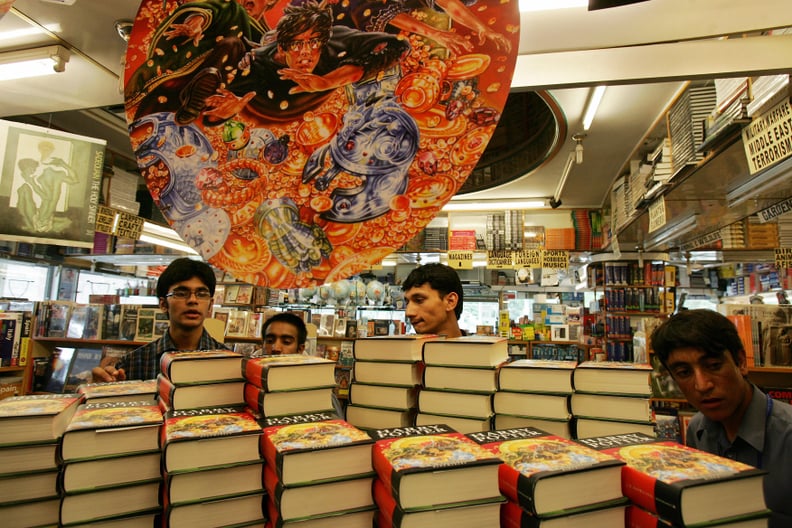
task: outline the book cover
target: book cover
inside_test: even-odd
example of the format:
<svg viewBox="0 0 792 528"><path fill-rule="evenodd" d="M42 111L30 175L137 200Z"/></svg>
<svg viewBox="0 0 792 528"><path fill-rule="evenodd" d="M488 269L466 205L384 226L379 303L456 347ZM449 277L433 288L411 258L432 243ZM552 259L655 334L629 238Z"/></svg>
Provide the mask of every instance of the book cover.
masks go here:
<svg viewBox="0 0 792 528"><path fill-rule="evenodd" d="M64 385L64 392L76 392L78 385L92 381L93 376L92 369L100 365L102 352L101 348L76 348L72 356Z"/></svg>
<svg viewBox="0 0 792 528"><path fill-rule="evenodd" d="M352 373L351 368L337 368L335 371L335 376L336 386L335 390L338 397L344 398L348 398L351 384L351 375Z"/></svg>
<svg viewBox="0 0 792 528"><path fill-rule="evenodd" d="M340 345L338 358L337 361L338 365L344 367L352 367L354 364L354 349L355 343L351 341L343 341Z"/></svg>
<svg viewBox="0 0 792 528"><path fill-rule="evenodd" d="M473 335L454 338L427 341L424 345L423 352L423 360L428 365L495 367L508 360L508 339L495 336L481 336Z"/></svg>
<svg viewBox="0 0 792 528"><path fill-rule="evenodd" d="M766 511L763 490L763 478L766 472L736 461L692 448L671 441L659 440L651 436L635 433L578 439L579 443L614 456L626 462L623 471L623 493L636 504L678 525L683 526L733 517L740 515Z"/></svg>
<svg viewBox="0 0 792 528"><path fill-rule="evenodd" d="M578 362L572 361L537 359L518 359L502 366L499 372L498 381L499 390L534 392L572 393L574 389L572 377Z"/></svg>
<svg viewBox="0 0 792 528"><path fill-rule="evenodd" d="M156 380L123 380L112 382L86 383L78 386L76 392L84 397L86 403L90 403L114 401L154 401L157 391Z"/></svg>
<svg viewBox="0 0 792 528"><path fill-rule="evenodd" d="M262 429L251 414L234 407L221 407L180 411L169 411L165 416L165 422L162 428L160 441L163 455L163 468L170 473L206 468L259 460L259 445Z"/></svg>
<svg viewBox="0 0 792 528"><path fill-rule="evenodd" d="M134 338L135 341L146 342L152 341L158 337L155 330L156 313L160 310L156 308L140 308L137 312L137 317Z"/></svg>
<svg viewBox="0 0 792 528"><path fill-rule="evenodd" d="M165 352L160 359L160 370L173 384L178 385L184 383L199 383L216 381L235 380L242 380L242 360L244 356L240 353L228 350L219 349L215 350Z"/></svg>
<svg viewBox="0 0 792 528"><path fill-rule="evenodd" d="M337 419L271 426L264 428L262 438L262 453L267 463L275 472L279 481L288 486L361 476L372 475L371 450L374 441L367 433L343 420Z"/></svg>
<svg viewBox="0 0 792 528"><path fill-rule="evenodd" d="M72 359L77 349L70 347L55 347L52 352L51 357L51 368L50 373L45 385L45 391L53 393L62 393L66 384Z"/></svg>
<svg viewBox="0 0 792 528"><path fill-rule="evenodd" d="M116 340L121 338L120 331L121 316L122 310L122 305L114 303L105 305L103 314L101 332L102 339L109 340Z"/></svg>
<svg viewBox="0 0 792 528"><path fill-rule="evenodd" d="M271 392L266 391L247 382L244 386L244 402L257 413L267 417L313 413L332 410L333 406L332 397L333 387L324 387Z"/></svg>
<svg viewBox="0 0 792 528"><path fill-rule="evenodd" d="M61 456L64 461L78 460L108 456L114 456L158 450L160 428L163 423L163 416L158 406L150 401L142 402L110 402L88 403L80 405L71 420L63 435L61 446Z"/></svg>
<svg viewBox="0 0 792 528"><path fill-rule="evenodd" d="M69 318L66 334L66 338L78 339L82 338L87 319L88 305L84 304L77 304L72 309L71 315Z"/></svg>
<svg viewBox="0 0 792 528"><path fill-rule="evenodd" d="M143 307L139 305L123 304L121 310L120 319L119 338L122 340L128 340L133 341L136 337L138 313Z"/></svg>
<svg viewBox="0 0 792 528"><path fill-rule="evenodd" d="M500 499L498 487L498 466L502 463L499 458L460 433L444 425L432 425L400 428L380 429L370 432L375 441L372 452L374 468L379 478L394 497L401 508L406 511L469 501L491 501Z"/></svg>
<svg viewBox="0 0 792 528"><path fill-rule="evenodd" d="M612 456L584 446L568 439L534 428L526 427L467 434L469 438L500 458L504 463L499 469L499 479L500 491L508 498L536 516L568 514L579 509L605 505L617 500L623 502L621 487L621 469L625 463Z"/></svg>
<svg viewBox="0 0 792 528"><path fill-rule="evenodd" d="M160 373L157 378L158 396L160 403L168 409L178 410L199 409L207 407L240 406L245 405L244 392L245 381L238 380L175 385L167 377Z"/></svg>
<svg viewBox="0 0 792 528"><path fill-rule="evenodd" d="M231 337L247 337L247 332L248 318L250 312L246 310L236 310L229 312L229 315L226 326L226 336Z"/></svg>
<svg viewBox="0 0 792 528"><path fill-rule="evenodd" d="M66 334L73 304L71 301L49 301L49 305L44 333L45 337L66 337Z"/></svg>
<svg viewBox="0 0 792 528"><path fill-rule="evenodd" d="M286 354L284 355L271 355L244 359L242 365L245 379L250 383L267 391L289 390L300 388L335 386L335 362L323 358L298 354Z"/></svg>
<svg viewBox="0 0 792 528"><path fill-rule="evenodd" d="M0 367L16 366L20 366L20 350L24 315L20 312L0 312Z"/></svg>
<svg viewBox="0 0 792 528"><path fill-rule="evenodd" d="M81 399L77 394L36 394L35 395L15 396L0 400L0 425L3 431L0 437L0 445L13 445L26 443L49 442L59 439L74 414Z"/></svg>

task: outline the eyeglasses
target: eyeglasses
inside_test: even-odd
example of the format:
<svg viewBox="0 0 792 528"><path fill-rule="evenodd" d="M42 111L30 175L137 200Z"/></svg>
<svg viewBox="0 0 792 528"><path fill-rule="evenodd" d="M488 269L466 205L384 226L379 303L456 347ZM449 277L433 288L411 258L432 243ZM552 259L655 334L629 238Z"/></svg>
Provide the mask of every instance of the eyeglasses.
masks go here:
<svg viewBox="0 0 792 528"><path fill-rule="evenodd" d="M313 38L306 40L296 40L289 42L286 46L290 52L299 52L307 46L312 50L316 50L320 48L324 43L323 39L317 38Z"/></svg>
<svg viewBox="0 0 792 528"><path fill-rule="evenodd" d="M208 300L212 298L211 292L207 289L202 289L192 290L185 288L177 288L170 292L164 296L180 300L187 300L194 294L197 300L202 301Z"/></svg>

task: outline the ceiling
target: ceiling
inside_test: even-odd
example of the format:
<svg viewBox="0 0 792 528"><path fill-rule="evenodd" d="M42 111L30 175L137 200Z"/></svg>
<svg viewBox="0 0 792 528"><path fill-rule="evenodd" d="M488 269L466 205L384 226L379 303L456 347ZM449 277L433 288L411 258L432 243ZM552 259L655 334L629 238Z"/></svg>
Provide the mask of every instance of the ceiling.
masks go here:
<svg viewBox="0 0 792 528"><path fill-rule="evenodd" d="M750 3L734 0L654 0L633 5L590 12L583 8L521 13L520 53L512 91L545 90L560 108L567 125L557 154L537 169L511 183L465 196L479 199L554 196L568 155L575 145L572 135L582 131L582 115L594 83L609 85L594 122L585 139L583 163L573 167L561 193L562 208L602 207L614 178L620 175L636 152L664 135L661 116L689 80L789 71L792 57L792 37L763 36L767 29L792 26L792 13L786 0L756 0ZM107 139L114 166L134 171L135 165L120 107L124 104L119 81L126 44L113 25L116 20L134 20L139 0L75 0L71 6L57 0L15 0L9 13L0 20L0 32L32 26L61 25L43 35L0 41L0 51L61 43L72 52L65 71L55 76L0 83L0 117L63 129L74 133ZM712 39L725 35L746 38Z"/></svg>

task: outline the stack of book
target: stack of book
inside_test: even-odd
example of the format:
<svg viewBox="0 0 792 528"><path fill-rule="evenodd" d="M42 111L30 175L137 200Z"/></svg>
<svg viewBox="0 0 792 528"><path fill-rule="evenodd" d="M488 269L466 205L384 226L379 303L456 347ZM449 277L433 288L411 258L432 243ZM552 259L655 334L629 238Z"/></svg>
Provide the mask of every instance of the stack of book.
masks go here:
<svg viewBox="0 0 792 528"><path fill-rule="evenodd" d="M277 355L245 358L242 363L242 371L246 381L244 389L244 399L248 407L252 412L265 418L293 415L307 414L333 410L333 392L335 385L335 362L320 357L297 354Z"/></svg>
<svg viewBox="0 0 792 528"><path fill-rule="evenodd" d="M375 440L372 456L377 478L374 484L374 499L378 507L377 522L380 527L432 528L442 526L452 526L456 528L475 528L498 526L500 507L503 499L498 487L498 471L502 463L500 459L465 436L444 425L432 425L376 430L371 433Z"/></svg>
<svg viewBox="0 0 792 528"><path fill-rule="evenodd" d="M651 395L650 377L652 372L652 365L639 363L606 361L587 361L578 365L574 372L573 378L575 389L573 412L576 430L576 438L580 438L613 435L636 432L654 436L655 430L649 406L649 399Z"/></svg>
<svg viewBox="0 0 792 528"><path fill-rule="evenodd" d="M383 336L357 339L354 344L353 380L350 384L348 405L346 409L346 420L355 426L367 429L375 429L393 427L404 427L413 424L417 407L417 400L424 366L422 361L424 345L439 336L426 334L415 335Z"/></svg>
<svg viewBox="0 0 792 528"><path fill-rule="evenodd" d="M571 423L568 402L570 396L574 391L572 380L577 361L530 359L520 359L504 365L500 370L498 378L499 391L495 397L495 408L494 429L505 429L523 427L535 427L565 438L572 438Z"/></svg>
<svg viewBox="0 0 792 528"><path fill-rule="evenodd" d="M626 462L622 470L622 490L632 502L626 516L626 527L697 526L738 526L742 527L767 526L768 511L764 502L763 482L766 472L736 461L682 445L672 441L661 440L638 433L579 439L579 443L608 454Z"/></svg>
<svg viewBox="0 0 792 528"><path fill-rule="evenodd" d="M261 427L251 414L235 407L167 411L161 437L163 484L163 525L172 528L198 526L222 526L262 522L265 517L263 505L263 460L260 455Z"/></svg>
<svg viewBox="0 0 792 528"><path fill-rule="evenodd" d="M418 412L415 425L426 425L444 423L463 433L490 430L492 426L493 408L493 397L497 389L498 368L509 360L507 339L495 336L466 336L452 339L430 341L424 346L423 355L425 367L423 388L418 395Z"/></svg>
<svg viewBox="0 0 792 528"><path fill-rule="evenodd" d="M88 383L79 385L76 392L83 397L84 403L117 402L142 401L155 402L157 394L157 381L153 379L151 380L128 380L112 382Z"/></svg>
<svg viewBox="0 0 792 528"><path fill-rule="evenodd" d="M37 395L9 397L0 401L0 501L0 517L4 526L17 527L58 525L60 502L57 483L59 466L57 454L58 442L80 403L80 398L75 394L42 394Z"/></svg>
<svg viewBox="0 0 792 528"><path fill-rule="evenodd" d="M563 526L567 527L606 528L622 526L627 502L621 491L621 473L624 462L612 456L584 446L574 441L530 427L467 434L467 436L502 459L504 463L499 469L499 489L508 499L501 510L501 526L507 528Z"/></svg>
<svg viewBox="0 0 792 528"><path fill-rule="evenodd" d="M61 445L62 468L59 482L63 492L60 510L60 524L67 525L114 519L130 516L139 517L141 522L153 523L154 518L160 511L159 492L161 480L159 439L163 418L161 410L154 401L143 402L109 402L89 403L80 405L63 434Z"/></svg>
<svg viewBox="0 0 792 528"><path fill-rule="evenodd" d="M371 456L373 440L367 433L329 413L314 414L265 419L261 449L266 462L264 481L268 496L266 503L270 525L282 527L326 527L342 525L351 528L370 528L374 519L374 505L371 490L374 474Z"/></svg>
<svg viewBox="0 0 792 528"><path fill-rule="evenodd" d="M165 410L176 410L197 409L216 406L244 406L244 378L242 374L242 355L233 351L218 349L219 350L167 352L161 356L160 371L157 380L160 406Z"/></svg>

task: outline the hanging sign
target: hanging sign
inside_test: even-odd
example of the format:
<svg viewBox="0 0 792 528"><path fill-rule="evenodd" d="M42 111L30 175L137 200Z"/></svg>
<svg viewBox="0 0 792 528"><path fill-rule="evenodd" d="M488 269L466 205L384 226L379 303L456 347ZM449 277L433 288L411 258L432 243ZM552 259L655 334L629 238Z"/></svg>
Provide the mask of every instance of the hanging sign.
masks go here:
<svg viewBox="0 0 792 528"><path fill-rule="evenodd" d="M787 268L792 268L792 248L776 248L775 251L775 262L776 268L780 270Z"/></svg>
<svg viewBox="0 0 792 528"><path fill-rule="evenodd" d="M133 149L150 194L172 228L207 261L244 282L283 289L315 286L356 275L415 237L462 186L484 152L507 100L518 49L520 18L517 0L480 0L469 6L459 2L256 2L226 1L170 2L142 0L129 40L125 63L125 103Z"/></svg>
<svg viewBox="0 0 792 528"><path fill-rule="evenodd" d="M754 174L792 156L792 107L788 98L766 112L754 118L751 123L742 129L742 139L750 174Z"/></svg>
<svg viewBox="0 0 792 528"><path fill-rule="evenodd" d="M447 261L449 266L455 269L473 269L474 251L449 251L447 255Z"/></svg>
<svg viewBox="0 0 792 528"><path fill-rule="evenodd" d="M537 249L527 250L519 251L514 253L514 265L515 269L523 268L530 269L540 269L542 266L543 250Z"/></svg>
<svg viewBox="0 0 792 528"><path fill-rule="evenodd" d="M757 213L760 223L765 223L785 214L792 212L792 198L788 198L767 208Z"/></svg>
<svg viewBox="0 0 792 528"><path fill-rule="evenodd" d="M492 250L487 252L487 258L486 269L513 269L513 252L502 250Z"/></svg>
<svg viewBox="0 0 792 528"><path fill-rule="evenodd" d="M569 265L569 252L565 250L544 250L543 257L542 268L547 269L561 270L562 269L568 269Z"/></svg>
<svg viewBox="0 0 792 528"><path fill-rule="evenodd" d="M666 215L665 202L663 197L662 197L650 203L648 208L649 216L649 224L648 231L650 234L666 224L667 219Z"/></svg>

